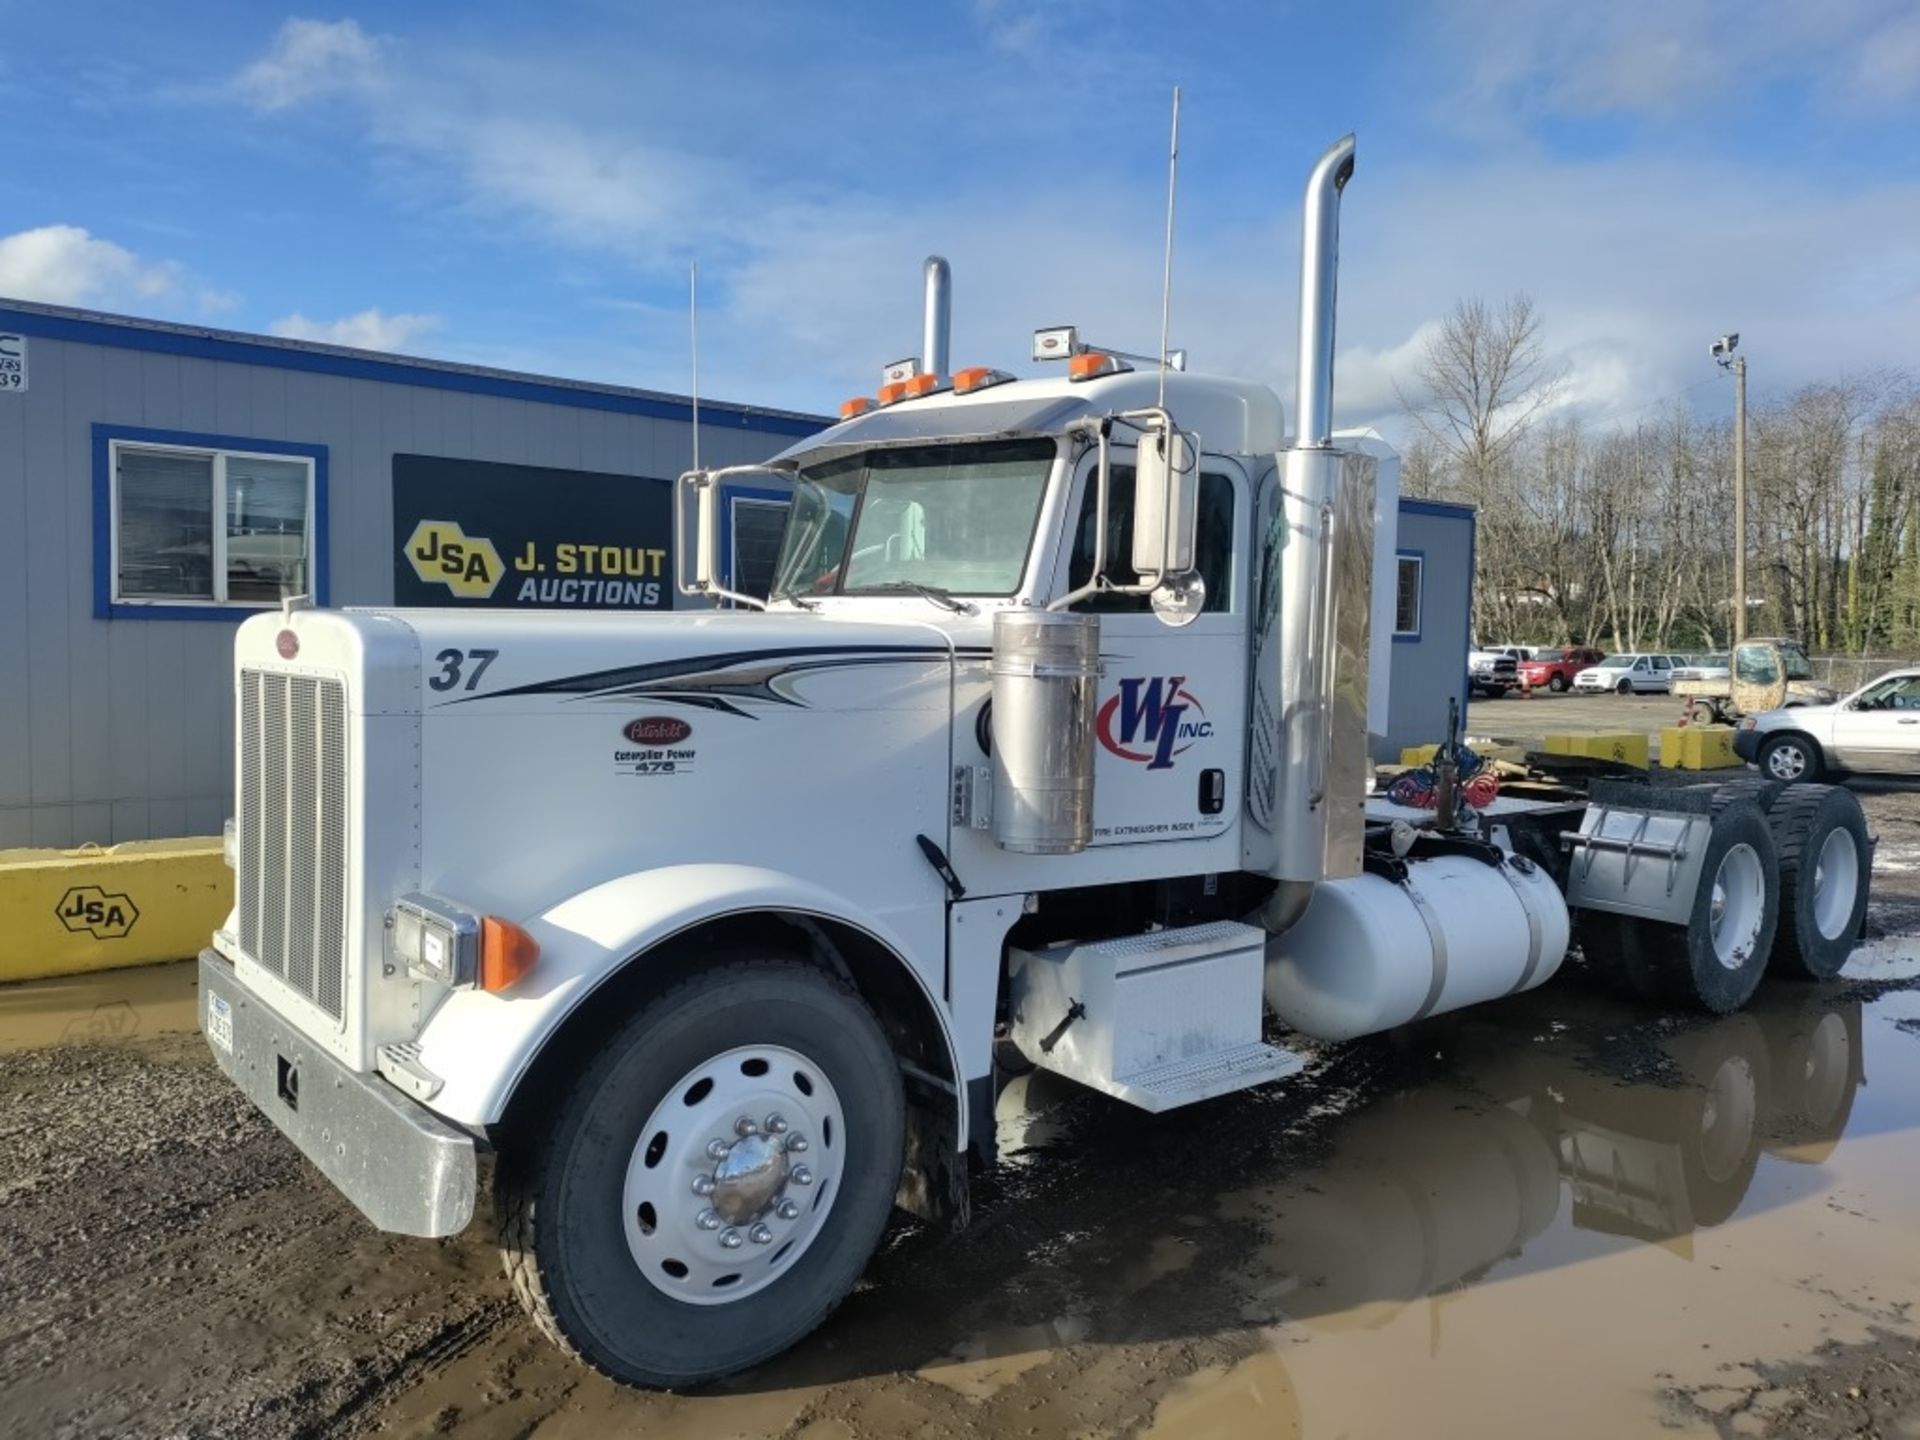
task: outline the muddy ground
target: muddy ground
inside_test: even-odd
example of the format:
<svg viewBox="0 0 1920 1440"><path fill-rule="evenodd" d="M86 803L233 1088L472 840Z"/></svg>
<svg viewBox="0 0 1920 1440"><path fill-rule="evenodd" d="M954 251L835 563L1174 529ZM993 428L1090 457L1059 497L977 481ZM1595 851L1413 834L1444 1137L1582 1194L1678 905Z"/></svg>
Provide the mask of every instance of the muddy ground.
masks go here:
<svg viewBox="0 0 1920 1440"><path fill-rule="evenodd" d="M1040 1076L1015 1083L1000 1107L1005 1166L977 1186L975 1225L958 1235L901 1225L847 1304L804 1346L761 1371L698 1396L628 1394L569 1365L519 1316L484 1225L439 1244L376 1235L220 1077L193 1032L192 972L178 968L0 992L0 1435L743 1437L1473 1435L1920 1436L1920 988L1920 880L1920 794L1880 787L1864 797L1882 842L1866 978L1809 990L1769 984L1751 1013L1707 1023L1658 1018L1610 999L1570 972L1535 994L1329 1051L1289 1085L1154 1119Z"/></svg>

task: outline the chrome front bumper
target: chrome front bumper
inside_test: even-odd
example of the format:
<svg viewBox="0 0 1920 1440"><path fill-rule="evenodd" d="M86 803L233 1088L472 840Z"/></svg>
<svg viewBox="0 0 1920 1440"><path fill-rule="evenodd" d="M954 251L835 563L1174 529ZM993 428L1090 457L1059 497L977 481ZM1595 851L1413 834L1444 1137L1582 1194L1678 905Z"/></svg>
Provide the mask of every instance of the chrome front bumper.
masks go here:
<svg viewBox="0 0 1920 1440"><path fill-rule="evenodd" d="M199 963L199 1019L213 1055L226 1075L372 1223L384 1231L441 1238L462 1231L473 1216L476 1192L476 1153L473 1137L410 1100L381 1077L356 1073L310 1042L237 981L232 964L210 948L201 952Z"/></svg>

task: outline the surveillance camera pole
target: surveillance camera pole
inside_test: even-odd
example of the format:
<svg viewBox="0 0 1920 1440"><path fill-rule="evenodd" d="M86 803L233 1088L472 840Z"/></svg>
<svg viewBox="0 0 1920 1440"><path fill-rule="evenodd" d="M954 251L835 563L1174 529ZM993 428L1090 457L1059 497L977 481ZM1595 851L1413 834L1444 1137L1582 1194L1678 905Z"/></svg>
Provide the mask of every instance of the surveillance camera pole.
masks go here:
<svg viewBox="0 0 1920 1440"><path fill-rule="evenodd" d="M1746 358L1738 355L1731 363L1735 381L1736 405L1734 436L1734 546L1733 569L1734 611L1732 625L1732 642L1737 645L1745 640L1747 627L1746 536L1746 508L1747 490L1746 457L1747 405Z"/></svg>

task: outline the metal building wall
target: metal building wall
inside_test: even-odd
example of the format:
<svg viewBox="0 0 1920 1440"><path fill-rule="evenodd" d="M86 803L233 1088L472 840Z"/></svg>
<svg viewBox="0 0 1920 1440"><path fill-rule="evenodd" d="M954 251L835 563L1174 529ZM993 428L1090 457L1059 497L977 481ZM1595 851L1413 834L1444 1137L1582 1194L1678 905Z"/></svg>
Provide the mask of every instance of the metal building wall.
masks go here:
<svg viewBox="0 0 1920 1440"><path fill-rule="evenodd" d="M1420 634L1417 639L1395 636L1392 651L1388 735L1375 751L1375 761L1396 761L1402 748L1438 742L1444 738L1449 698L1461 702L1463 722L1471 619L1471 593L1474 567L1475 515L1469 507L1403 498L1399 506L1397 548L1400 554L1418 554L1423 560Z"/></svg>
<svg viewBox="0 0 1920 1440"><path fill-rule="evenodd" d="M25 394L0 394L0 846L66 846L218 831L231 806L231 642L240 616L204 620L94 618L93 424L99 423L326 445L329 462L330 604L392 603L392 456L399 451L670 479L687 467L692 426L657 416L294 369L273 361L293 348L263 341L261 364L30 336L30 384ZM809 426L799 417L702 407L702 462L749 463L781 450ZM34 318L7 310L0 330Z"/></svg>

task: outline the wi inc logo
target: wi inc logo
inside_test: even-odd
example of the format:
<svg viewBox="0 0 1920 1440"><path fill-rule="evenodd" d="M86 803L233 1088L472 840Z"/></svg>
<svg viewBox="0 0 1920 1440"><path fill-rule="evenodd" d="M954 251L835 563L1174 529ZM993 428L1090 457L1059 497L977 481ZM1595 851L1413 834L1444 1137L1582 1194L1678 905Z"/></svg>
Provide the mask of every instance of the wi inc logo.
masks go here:
<svg viewBox="0 0 1920 1440"><path fill-rule="evenodd" d="M1145 764L1149 770L1172 769L1175 758L1199 740L1211 737L1214 728L1199 700L1186 687L1184 676L1122 678L1118 692L1106 700L1096 716L1096 733L1101 745L1122 759Z"/></svg>

